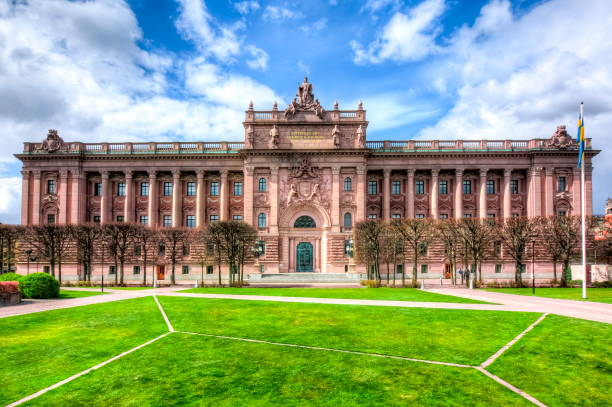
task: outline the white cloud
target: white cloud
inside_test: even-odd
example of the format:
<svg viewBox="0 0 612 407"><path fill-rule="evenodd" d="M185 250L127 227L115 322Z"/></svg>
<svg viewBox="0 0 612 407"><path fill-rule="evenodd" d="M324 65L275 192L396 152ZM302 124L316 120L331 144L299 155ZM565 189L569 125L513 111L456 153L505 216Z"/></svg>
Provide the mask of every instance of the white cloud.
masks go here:
<svg viewBox="0 0 612 407"><path fill-rule="evenodd" d="M400 0L368 0L362 7L360 10L362 12L376 13L377 12L388 7L395 9L397 9L401 4Z"/></svg>
<svg viewBox="0 0 612 407"><path fill-rule="evenodd" d="M354 53L354 62L358 64L372 63L377 64L387 60L392 60L398 62L418 60L438 51L435 40L440 30L436 23L446 7L443 0L425 0L406 13L396 12L378 35L376 39L364 48L357 40L350 43Z"/></svg>
<svg viewBox="0 0 612 407"><path fill-rule="evenodd" d="M323 17L319 19L310 24L301 25L300 30L306 34L320 31L326 28L328 22L328 18Z"/></svg>
<svg viewBox="0 0 612 407"><path fill-rule="evenodd" d="M268 54L263 50L252 45L246 46L246 50L252 57L252 59L247 60L247 64L251 69L266 70L269 58Z"/></svg>
<svg viewBox="0 0 612 407"><path fill-rule="evenodd" d="M566 124L570 134L574 135L579 102L585 101L587 137L592 137L595 148L604 150L595 160L594 203L600 210L606 194L612 194L608 177L612 170L612 138L607 136L612 125L612 47L612 10L606 0L589 2L589 7L570 0L556 0L541 4L520 16L513 15L509 2L495 0L483 7L480 16L472 26L463 27L452 37L443 57L435 59L427 70L430 74L429 79L438 81L437 87L456 94L456 100L446 115L436 124L423 130L419 137L431 139L452 138L487 138L491 139L524 138L549 138L557 125ZM579 20L589 24L575 24Z"/></svg>
<svg viewBox="0 0 612 407"><path fill-rule="evenodd" d="M0 195L2 198L0 201L0 223L20 223L21 199L20 200L21 193L21 177L0 177Z"/></svg>
<svg viewBox="0 0 612 407"><path fill-rule="evenodd" d="M301 17L301 13L292 11L292 10L283 7L277 6L271 6L269 5L264 9L263 16L265 20L274 21L280 21L289 19L293 19Z"/></svg>
<svg viewBox="0 0 612 407"><path fill-rule="evenodd" d="M240 14L245 15L256 11L260 8L260 4L256 1L243 1L234 3L235 8Z"/></svg>
<svg viewBox="0 0 612 407"><path fill-rule="evenodd" d="M188 39L193 40L201 51L207 55L212 55L223 61L229 60L240 53L240 42L238 39L234 28L220 24L213 19L209 12L203 0L177 0L180 4L179 11L179 16L176 22L177 29Z"/></svg>

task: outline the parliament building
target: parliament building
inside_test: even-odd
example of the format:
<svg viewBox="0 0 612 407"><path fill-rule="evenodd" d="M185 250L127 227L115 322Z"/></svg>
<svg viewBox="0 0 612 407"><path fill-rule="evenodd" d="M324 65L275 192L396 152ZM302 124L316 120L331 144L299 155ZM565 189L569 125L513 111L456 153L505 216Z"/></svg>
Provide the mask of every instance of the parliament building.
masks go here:
<svg viewBox="0 0 612 407"><path fill-rule="evenodd" d="M107 143L64 142L56 130L50 130L44 142L25 142L23 152L15 155L23 164L21 220L23 225L128 222L138 223L156 228L173 227L201 228L214 221L241 220L256 227L265 248L261 257L246 269L250 275L302 272L359 274L365 269L346 254L346 247L355 224L366 219L423 218L505 218L515 216L580 215L580 170L576 167L578 144L567 133L565 126L558 126L550 137L515 140L509 128L508 139L484 140L462 140L462 133L454 140L367 140L368 122L362 102L353 110L341 110L337 102L329 109L324 109L314 96L312 84L304 79L295 98L286 109L256 110L251 102L244 115L244 142L141 142ZM424 277L437 278L449 274L442 255L434 250L423 258L419 271ZM513 279L513 261L502 254L482 268L486 278ZM586 215L592 213L592 157L597 154L588 138L586 157ZM200 265L187 254L182 259L177 278L181 281L200 279ZM168 265L162 257L152 264L158 279L167 279ZM77 279L79 272L77 264L63 266L64 279ZM141 279L128 264L125 271L128 282ZM540 258L542 274L547 270L546 258ZM103 271L95 269L93 279Z"/></svg>

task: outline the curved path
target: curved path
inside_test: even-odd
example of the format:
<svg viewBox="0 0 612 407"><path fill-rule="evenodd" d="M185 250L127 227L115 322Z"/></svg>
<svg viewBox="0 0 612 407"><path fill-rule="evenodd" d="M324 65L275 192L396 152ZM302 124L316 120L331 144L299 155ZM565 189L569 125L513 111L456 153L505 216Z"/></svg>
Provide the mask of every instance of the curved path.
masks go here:
<svg viewBox="0 0 612 407"><path fill-rule="evenodd" d="M383 306L425 308L480 310L511 311L547 313L607 323L612 323L612 304L564 300L508 294L466 289L429 289L430 292L490 302L495 304L477 304L430 302L376 300L319 298L275 296L183 293L176 292L186 287L166 287L161 288L142 290L117 290L107 289L110 294L69 299L49 300L27 300L19 305L0 308L0 318L37 312L135 298L152 295L165 295L198 298L211 298L240 300L330 304ZM97 289L89 289L86 291L97 291ZM86 290L81 287L76 290Z"/></svg>

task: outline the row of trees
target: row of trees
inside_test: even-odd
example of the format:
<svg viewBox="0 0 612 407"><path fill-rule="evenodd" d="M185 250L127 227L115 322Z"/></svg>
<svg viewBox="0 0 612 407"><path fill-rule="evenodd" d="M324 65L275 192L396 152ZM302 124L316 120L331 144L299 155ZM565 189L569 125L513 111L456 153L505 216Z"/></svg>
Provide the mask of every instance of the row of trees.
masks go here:
<svg viewBox="0 0 612 407"><path fill-rule="evenodd" d="M564 217L556 216L531 218L515 217L500 221L465 218L460 220L400 219L385 222L377 220L370 220L358 223L355 228L355 246L357 261L367 265L368 279L381 281L380 268L381 264L386 264L388 280L390 266L395 270L398 264L404 264L406 259L412 260L412 285L417 286L417 268L420 259L424 257L430 244L435 241L443 246L444 259L450 265L452 282L456 283L458 267L462 265L464 269L473 271L477 280L482 283L482 264L491 257L500 258L502 245L505 254L515 262L515 284L522 286L522 270L524 261L528 256L528 249L539 247L539 257L545 256L553 263L554 281L558 281L557 268L558 264L562 265L560 283L565 286L568 280L569 264L578 253L580 244L581 222L580 217ZM587 227L591 230L595 227L610 227L600 217L588 218ZM402 285L405 285L405 273L402 273ZM599 245L606 247L605 238Z"/></svg>
<svg viewBox="0 0 612 407"><path fill-rule="evenodd" d="M190 255L200 263L203 275L206 262L215 262L218 267L218 280L221 285L221 266L225 263L229 265L231 284L242 283L244 276L244 263L252 254L252 250L257 239L257 231L252 227L242 222L230 221L213 223L204 229L169 228L153 229L132 223L114 223L103 225L88 223L76 225L43 225L27 227L0 225L0 242L10 242L2 252L2 265L6 264L9 271L15 261L15 253L20 250L27 258L48 263L51 275L62 281L62 266L70 256L81 266L81 278L90 282L94 263L105 265L106 260L115 266L115 284L125 284L125 262L136 257L141 263L143 284L147 285L147 269L152 261L162 259L171 266L171 284L176 282L176 267L182 256ZM192 242L203 249L195 253L190 253Z"/></svg>

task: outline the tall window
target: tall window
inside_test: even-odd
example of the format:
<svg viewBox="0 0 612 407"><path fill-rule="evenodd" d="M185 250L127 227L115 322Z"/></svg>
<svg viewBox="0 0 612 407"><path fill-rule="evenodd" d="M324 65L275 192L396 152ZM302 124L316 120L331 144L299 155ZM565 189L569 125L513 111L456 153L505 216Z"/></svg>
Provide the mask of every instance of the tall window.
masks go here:
<svg viewBox="0 0 612 407"><path fill-rule="evenodd" d="M47 217L47 224L51 225L55 224L55 214L48 214Z"/></svg>
<svg viewBox="0 0 612 407"><path fill-rule="evenodd" d="M94 187L93 194L95 196L101 196L102 194L102 183L94 183Z"/></svg>
<svg viewBox="0 0 612 407"><path fill-rule="evenodd" d="M189 274L189 266L187 265L183 265L182 268L182 274Z"/></svg>
<svg viewBox="0 0 612 407"><path fill-rule="evenodd" d="M133 266L133 274L136 275L140 274L140 266L136 265L137 266Z"/></svg>
<svg viewBox="0 0 612 407"><path fill-rule="evenodd" d="M415 184L415 193L421 195L425 193L425 182L422 180L417 180Z"/></svg>
<svg viewBox="0 0 612 407"><path fill-rule="evenodd" d="M142 182L140 185L140 196L149 196L149 182Z"/></svg>
<svg viewBox="0 0 612 407"><path fill-rule="evenodd" d="M163 218L163 226L166 227L172 227L172 216L170 215L164 215Z"/></svg>
<svg viewBox="0 0 612 407"><path fill-rule="evenodd" d="M210 196L219 196L219 184L217 181L213 181L210 185Z"/></svg>
<svg viewBox="0 0 612 407"><path fill-rule="evenodd" d="M110 265L112 266L109 266L109 274L113 275L116 274L116 267L114 265Z"/></svg>
<svg viewBox="0 0 612 407"><path fill-rule="evenodd" d="M190 245L187 243L183 243L182 252L183 256L189 256L190 254Z"/></svg>
<svg viewBox="0 0 612 407"><path fill-rule="evenodd" d="M510 183L511 194L518 194L519 192L519 181L515 179L512 179Z"/></svg>
<svg viewBox="0 0 612 407"><path fill-rule="evenodd" d="M566 177L564 176L559 176L557 180L557 188L558 192L564 192L566 189Z"/></svg>
<svg viewBox="0 0 612 407"><path fill-rule="evenodd" d="M172 182L164 182L163 185L163 196L172 196L172 192L173 186Z"/></svg>
<svg viewBox="0 0 612 407"><path fill-rule="evenodd" d="M187 182L186 195L189 196L195 196L196 194L196 182L190 181L191 182Z"/></svg>
<svg viewBox="0 0 612 407"><path fill-rule="evenodd" d="M494 255L498 257L502 256L501 255L501 250L502 244L500 241L496 241L495 243L494 241Z"/></svg>
<svg viewBox="0 0 612 407"><path fill-rule="evenodd" d="M392 192L390 192L394 195L398 195L401 194L401 181L397 180L393 180L395 181L392 181Z"/></svg>
<svg viewBox="0 0 612 407"><path fill-rule="evenodd" d="M140 244L136 244L134 245L134 249L133 251L135 256L140 256L142 252L142 246Z"/></svg>
<svg viewBox="0 0 612 407"><path fill-rule="evenodd" d="M567 211L563 210L558 210L557 213L557 215L561 217L565 217L567 215Z"/></svg>
<svg viewBox="0 0 612 407"><path fill-rule="evenodd" d="M472 184L471 180L464 180L463 183L463 194L472 194Z"/></svg>
<svg viewBox="0 0 612 407"><path fill-rule="evenodd" d="M258 218L258 227L261 228L265 228L267 224L267 220L266 215L265 213L259 213Z"/></svg>
<svg viewBox="0 0 612 407"><path fill-rule="evenodd" d="M186 227L190 228L194 228L196 225L196 219L195 215L187 215L186 220Z"/></svg>
<svg viewBox="0 0 612 407"><path fill-rule="evenodd" d="M126 184L123 182L119 182L117 185L117 196L125 196L126 192Z"/></svg>
<svg viewBox="0 0 612 407"><path fill-rule="evenodd" d="M219 221L219 215L210 215L209 220L210 223L213 223Z"/></svg>
<svg viewBox="0 0 612 407"><path fill-rule="evenodd" d="M495 264L495 273L501 273L502 271L502 264Z"/></svg>
<svg viewBox="0 0 612 407"><path fill-rule="evenodd" d="M368 181L368 194L370 195L374 195L378 194L378 182L375 180L372 180Z"/></svg>
<svg viewBox="0 0 612 407"><path fill-rule="evenodd" d="M214 269L212 265L207 265L206 268L206 274L212 274L214 273Z"/></svg>
<svg viewBox="0 0 612 407"><path fill-rule="evenodd" d="M165 243L163 242L159 242L158 247L158 255L165 255L165 249L166 251Z"/></svg>
<svg viewBox="0 0 612 407"><path fill-rule="evenodd" d="M142 225L148 225L148 216L146 215L141 215L139 218L139 223Z"/></svg>
<svg viewBox="0 0 612 407"><path fill-rule="evenodd" d="M266 192L267 190L267 182L265 178L260 178L258 182L258 191L261 192Z"/></svg>
<svg viewBox="0 0 612 407"><path fill-rule="evenodd" d="M352 191L352 180L350 177L346 177L344 180L344 191Z"/></svg>
<svg viewBox="0 0 612 407"><path fill-rule="evenodd" d="M486 186L487 194L495 194L495 181L493 180L487 180L486 182Z"/></svg>
<svg viewBox="0 0 612 407"><path fill-rule="evenodd" d="M47 193L50 194L56 194L56 180L50 179L51 180L47 180Z"/></svg>
<svg viewBox="0 0 612 407"><path fill-rule="evenodd" d="M233 184L233 195L236 196L242 196L243 194L243 183L239 181L235 181Z"/></svg>
<svg viewBox="0 0 612 407"><path fill-rule="evenodd" d="M347 213L344 214L344 228L348 229L352 228L352 214L347 212Z"/></svg>
<svg viewBox="0 0 612 407"><path fill-rule="evenodd" d="M444 195L448 194L448 181L444 180L440 180L442 181L439 181L439 193L440 195Z"/></svg>

